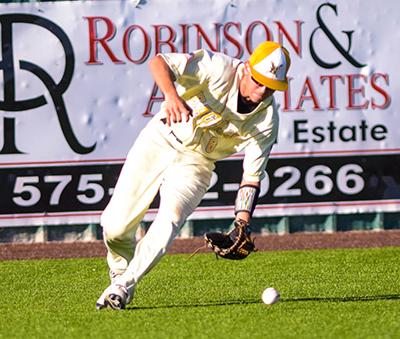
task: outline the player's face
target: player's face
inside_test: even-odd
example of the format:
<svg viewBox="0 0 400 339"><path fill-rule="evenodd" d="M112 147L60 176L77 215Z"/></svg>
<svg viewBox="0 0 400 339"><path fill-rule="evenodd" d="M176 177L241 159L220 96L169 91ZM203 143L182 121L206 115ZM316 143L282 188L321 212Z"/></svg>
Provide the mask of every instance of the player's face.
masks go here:
<svg viewBox="0 0 400 339"><path fill-rule="evenodd" d="M241 81L240 88L240 93L245 99L254 103L259 103L264 100L273 95L275 91L259 83L252 77L248 61L245 64L245 74Z"/></svg>

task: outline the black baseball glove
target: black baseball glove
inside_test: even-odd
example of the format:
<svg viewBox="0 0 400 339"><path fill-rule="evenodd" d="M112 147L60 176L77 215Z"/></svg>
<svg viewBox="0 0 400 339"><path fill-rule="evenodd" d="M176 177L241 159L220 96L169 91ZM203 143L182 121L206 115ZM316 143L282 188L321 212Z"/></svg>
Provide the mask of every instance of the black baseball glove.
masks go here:
<svg viewBox="0 0 400 339"><path fill-rule="evenodd" d="M237 260L245 259L251 252L256 252L257 250L255 247L254 240L251 239L251 231L248 223L240 219L236 219L234 222L234 226L228 233L216 232L209 232L204 235L206 246L212 249L216 254L218 260L218 256L226 259ZM198 250L190 256L192 257L198 251Z"/></svg>

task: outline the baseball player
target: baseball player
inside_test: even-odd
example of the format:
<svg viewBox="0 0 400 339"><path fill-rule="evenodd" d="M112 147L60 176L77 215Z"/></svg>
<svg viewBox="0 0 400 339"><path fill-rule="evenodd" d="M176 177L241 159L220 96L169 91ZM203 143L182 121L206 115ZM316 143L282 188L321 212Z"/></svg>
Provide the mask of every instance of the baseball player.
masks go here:
<svg viewBox="0 0 400 339"><path fill-rule="evenodd" d="M188 54L180 53L158 54L149 61L150 72L165 98L160 111L149 122L137 138L126 159L112 197L101 218L105 243L108 250L107 261L110 268L111 284L105 290L96 303L97 308L123 309L132 301L136 285L159 261L166 252L185 221L200 203L209 185L215 162L245 149L243 164L243 177L237 195L235 210L235 219L249 223L258 197L260 182L263 178L269 154L278 132L278 114L273 94L276 90L285 91L288 85L287 74L290 64L289 52L280 45L269 41L260 44L245 63L224 54L201 49ZM157 216L144 237L136 245L135 234L140 223L158 191L160 195L160 204Z"/></svg>

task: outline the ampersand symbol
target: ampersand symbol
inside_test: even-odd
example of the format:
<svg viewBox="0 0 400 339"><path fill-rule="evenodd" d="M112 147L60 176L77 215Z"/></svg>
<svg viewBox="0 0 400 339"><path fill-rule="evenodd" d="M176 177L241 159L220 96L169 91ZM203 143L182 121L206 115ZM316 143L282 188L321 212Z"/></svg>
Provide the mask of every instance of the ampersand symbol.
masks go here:
<svg viewBox="0 0 400 339"><path fill-rule="evenodd" d="M334 35L330 32L328 28L323 21L320 14L321 9L325 6L328 6L333 9L337 17L338 14L337 11L337 6L330 3L323 3L317 10L317 14L316 16L319 27L315 28L311 35L310 40L310 52L313 59L318 65L322 67L327 69L331 69L337 67L341 64L341 60L335 63L328 63L320 59L316 53L314 48L313 39L316 32L321 29L332 43L335 48L354 66L360 68L366 66L366 64L361 64L350 55L350 51L352 42L352 35L355 31L341 31L346 34L348 38L348 46L347 50L338 42Z"/></svg>

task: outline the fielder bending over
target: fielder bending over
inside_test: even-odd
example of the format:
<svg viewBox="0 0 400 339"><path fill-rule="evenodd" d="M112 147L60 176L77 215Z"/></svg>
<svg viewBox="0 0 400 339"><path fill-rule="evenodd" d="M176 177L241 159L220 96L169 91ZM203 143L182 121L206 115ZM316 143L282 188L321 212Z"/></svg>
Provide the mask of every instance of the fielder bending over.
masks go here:
<svg viewBox="0 0 400 339"><path fill-rule="evenodd" d="M149 61L150 72L165 98L160 111L155 115L141 132L130 151L121 172L113 195L101 218L105 243L108 250L107 261L110 268L111 284L105 290L96 303L97 308L124 309L132 300L137 284L159 261L169 248L185 221L194 211L201 201L208 188L215 162L245 149L242 180L237 195L235 210L235 220L249 224L258 197L260 182L263 177L271 148L277 137L279 118L273 94L276 90L285 91L288 86L287 74L290 64L289 54L285 48L273 42L264 42L258 46L247 61L243 62L221 53L199 50L186 54L180 53L158 54ZM158 191L160 195L160 204L157 216L144 237L136 245L135 236L138 226Z"/></svg>

